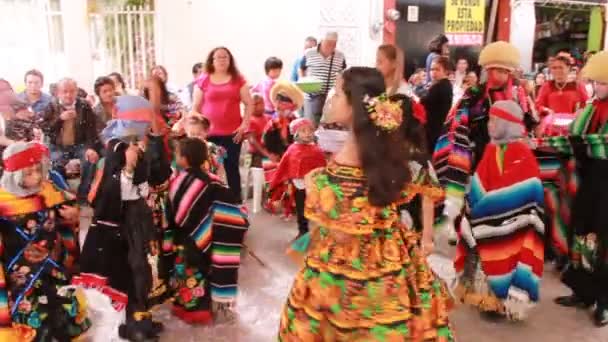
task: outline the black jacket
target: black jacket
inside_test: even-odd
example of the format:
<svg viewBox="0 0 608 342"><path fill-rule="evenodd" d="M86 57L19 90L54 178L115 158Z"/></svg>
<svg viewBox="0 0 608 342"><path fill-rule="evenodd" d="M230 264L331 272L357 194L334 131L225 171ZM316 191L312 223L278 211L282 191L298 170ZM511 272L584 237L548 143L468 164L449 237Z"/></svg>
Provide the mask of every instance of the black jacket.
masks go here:
<svg viewBox="0 0 608 342"><path fill-rule="evenodd" d="M100 151L101 147L97 132L97 117L90 105L84 99L76 98L75 109L77 116L74 123L75 141L75 145L83 145L87 148L91 148ZM59 118L64 109L55 98L47 107L44 113L41 125L43 131L50 139L51 144L55 145L59 145L59 138L63 125L63 121Z"/></svg>
<svg viewBox="0 0 608 342"><path fill-rule="evenodd" d="M421 99L421 103L425 108L427 115L426 134L427 132L427 147L430 151L434 151L435 144L441 133L447 114L451 108L453 97L453 90L451 82L447 79L442 79L430 87L426 96Z"/></svg>

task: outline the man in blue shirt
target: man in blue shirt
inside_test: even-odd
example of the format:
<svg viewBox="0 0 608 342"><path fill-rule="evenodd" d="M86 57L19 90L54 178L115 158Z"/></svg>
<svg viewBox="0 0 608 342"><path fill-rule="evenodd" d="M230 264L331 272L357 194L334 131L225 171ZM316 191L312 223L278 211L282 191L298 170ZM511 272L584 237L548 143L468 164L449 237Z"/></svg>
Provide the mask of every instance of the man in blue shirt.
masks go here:
<svg viewBox="0 0 608 342"><path fill-rule="evenodd" d="M299 80L302 61L305 55L301 54L296 60L293 66L291 74L291 80L292 82L296 82ZM318 43L315 37L310 36L305 39L305 46L304 51L305 51L313 47L317 46Z"/></svg>
<svg viewBox="0 0 608 342"><path fill-rule="evenodd" d="M24 79L26 90L16 96L20 99L27 103L36 117L36 120L41 119L45 109L52 100L52 97L42 91L43 83L43 74L37 70L33 69L26 72Z"/></svg>

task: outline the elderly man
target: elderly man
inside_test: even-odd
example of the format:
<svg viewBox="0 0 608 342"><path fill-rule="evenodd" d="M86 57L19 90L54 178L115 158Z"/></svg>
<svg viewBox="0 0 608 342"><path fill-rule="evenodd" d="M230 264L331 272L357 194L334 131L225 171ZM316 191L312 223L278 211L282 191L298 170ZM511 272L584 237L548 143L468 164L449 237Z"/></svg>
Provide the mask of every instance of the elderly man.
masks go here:
<svg viewBox="0 0 608 342"><path fill-rule="evenodd" d="M53 165L57 170L64 171L65 166L71 159L79 159L81 163L81 182L78 193L80 199L86 198L86 194L90 185L90 179L94 170L94 165L99 159L98 151L97 118L87 100L77 97L78 89L77 83L73 79L65 78L57 83L57 99L51 102L45 111L41 125L44 132L48 137L50 141L51 158Z"/></svg>
<svg viewBox="0 0 608 342"><path fill-rule="evenodd" d="M32 112L36 114L36 119L40 119L42 116L46 108L52 100L52 97L42 91L43 83L44 79L43 74L39 71L34 69L26 72L24 79L26 89L21 93L17 95L19 99L29 104Z"/></svg>
<svg viewBox="0 0 608 342"><path fill-rule="evenodd" d="M315 78L322 82L321 90L317 93L307 94L304 109L305 117L309 119L318 125L321 117L325 101L330 90L334 85L337 77L346 67L346 62L344 54L336 49L338 34L335 32L329 32L317 47L311 48L305 51L301 64L301 68L303 75Z"/></svg>

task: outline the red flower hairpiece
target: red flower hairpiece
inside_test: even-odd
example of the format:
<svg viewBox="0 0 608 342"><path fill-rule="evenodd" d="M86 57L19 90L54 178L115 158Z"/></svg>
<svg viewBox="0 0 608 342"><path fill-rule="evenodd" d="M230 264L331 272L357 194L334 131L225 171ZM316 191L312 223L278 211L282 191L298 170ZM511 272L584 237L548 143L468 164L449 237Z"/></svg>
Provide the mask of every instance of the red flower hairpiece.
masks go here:
<svg viewBox="0 0 608 342"><path fill-rule="evenodd" d="M403 121L402 101L391 101L387 96L385 92L379 96L371 98L367 94L363 100L366 105L370 118L374 125L383 130L388 132L392 132L400 127Z"/></svg>

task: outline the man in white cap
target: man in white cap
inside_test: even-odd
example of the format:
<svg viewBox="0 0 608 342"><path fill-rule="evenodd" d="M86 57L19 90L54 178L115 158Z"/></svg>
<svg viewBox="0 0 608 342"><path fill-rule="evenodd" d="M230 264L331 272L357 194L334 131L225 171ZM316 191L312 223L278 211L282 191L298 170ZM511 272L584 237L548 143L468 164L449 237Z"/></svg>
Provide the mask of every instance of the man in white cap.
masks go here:
<svg viewBox="0 0 608 342"><path fill-rule="evenodd" d="M317 79L322 83L320 92L307 94L304 109L305 117L311 120L317 126L321 117L325 101L330 90L334 85L337 77L346 67L346 62L344 54L336 49L338 34L335 32L328 32L325 37L317 47L306 50L300 66L304 75Z"/></svg>

